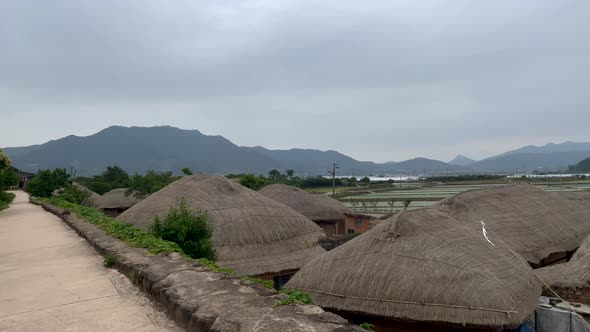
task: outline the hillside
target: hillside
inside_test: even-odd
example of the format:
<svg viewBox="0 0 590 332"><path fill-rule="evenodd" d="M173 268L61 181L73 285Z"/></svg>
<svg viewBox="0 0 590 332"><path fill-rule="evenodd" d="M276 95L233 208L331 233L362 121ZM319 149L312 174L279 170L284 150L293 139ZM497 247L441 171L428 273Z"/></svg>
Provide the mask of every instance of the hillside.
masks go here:
<svg viewBox="0 0 590 332"><path fill-rule="evenodd" d="M448 163L452 165L463 166L468 166L473 164L477 162L476 161L467 157L464 156L460 154L453 159Z"/></svg>

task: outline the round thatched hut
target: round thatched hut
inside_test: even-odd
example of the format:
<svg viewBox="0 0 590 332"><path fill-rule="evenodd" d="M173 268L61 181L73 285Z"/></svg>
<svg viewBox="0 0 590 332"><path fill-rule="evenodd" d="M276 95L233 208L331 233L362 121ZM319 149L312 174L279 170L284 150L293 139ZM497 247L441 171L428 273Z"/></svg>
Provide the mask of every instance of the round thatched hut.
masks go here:
<svg viewBox="0 0 590 332"><path fill-rule="evenodd" d="M306 263L325 251L318 244L318 240L325 235L319 227L299 213L284 205L220 176L199 174L183 177L143 200L119 216L119 220L132 223L143 229L148 229L156 216L162 217L174 206L180 198L184 198L188 206L194 209L206 212L213 229L212 241L216 252L218 264L235 269L238 273L248 275L264 275L268 278L292 274Z"/></svg>
<svg viewBox="0 0 590 332"><path fill-rule="evenodd" d="M259 193L288 206L295 210L314 222L324 230L329 235L346 234L344 218L346 213L353 212L347 208L340 202L326 195L316 195L308 193L298 187L281 184L272 184L261 189Z"/></svg>
<svg viewBox="0 0 590 332"><path fill-rule="evenodd" d="M105 193L96 200L95 207L102 209L104 213L112 217L116 217L122 213L136 204L141 200L137 198L132 194L126 195L128 188L121 188L115 189Z"/></svg>
<svg viewBox="0 0 590 332"><path fill-rule="evenodd" d="M358 323L367 322L375 324L378 330L438 331L458 326L481 329L518 326L535 308L542 289L529 266L493 235L486 236L481 230L477 231L435 209L420 209L412 211L404 211L381 223L369 231L343 245L316 258L296 273L286 286L308 292L315 304L338 313Z"/></svg>
<svg viewBox="0 0 590 332"><path fill-rule="evenodd" d="M101 197L101 195L100 195L86 187L78 183L74 182L71 184L78 189L86 193L86 197L82 203L81 203L83 206L96 207Z"/></svg>
<svg viewBox="0 0 590 332"><path fill-rule="evenodd" d="M557 196L530 185L510 185L469 191L458 194L439 203L435 208L447 214L476 228L480 227L481 222L485 223L489 232L498 236L515 251L521 255L534 267L540 267L567 260L590 232L590 215L585 215L578 210L571 208L571 203Z"/></svg>

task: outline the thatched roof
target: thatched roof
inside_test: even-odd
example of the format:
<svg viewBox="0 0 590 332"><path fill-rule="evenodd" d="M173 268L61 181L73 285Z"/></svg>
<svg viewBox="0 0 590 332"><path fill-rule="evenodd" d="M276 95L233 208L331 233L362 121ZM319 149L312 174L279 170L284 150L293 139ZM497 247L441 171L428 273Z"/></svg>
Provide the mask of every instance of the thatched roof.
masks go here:
<svg viewBox="0 0 590 332"><path fill-rule="evenodd" d="M535 271L540 278L552 288L577 288L590 287L590 237L587 237L572 257L569 262L546 267L535 270Z"/></svg>
<svg viewBox="0 0 590 332"><path fill-rule="evenodd" d="M480 228L481 221L485 223L489 233L497 235L516 252L520 254L531 264L538 264L552 253L566 252L576 249L590 232L590 215L585 215L572 208L570 203L563 199L530 185L511 185L492 188L467 191L442 201L433 207L476 228Z"/></svg>
<svg viewBox="0 0 590 332"><path fill-rule="evenodd" d="M103 194L95 205L101 209L127 209L131 207L141 200L135 197L131 194L127 196L126 195L127 188L121 188L117 189L114 189L110 191Z"/></svg>
<svg viewBox="0 0 590 332"><path fill-rule="evenodd" d="M326 195L314 194L308 193L298 187L281 184L272 184L261 189L259 193L288 206L302 214L309 219L315 221L332 221L344 219L344 213L352 212L338 201Z"/></svg>
<svg viewBox="0 0 590 332"><path fill-rule="evenodd" d="M120 215L117 219L132 223L144 229L149 228L156 216L163 216L183 197L189 207L197 210L206 211L213 229L212 240L219 264L233 268L240 274L254 275L298 269L324 251L318 244L319 238L325 235L317 225L297 212L284 205L220 176L199 174L183 177L148 197Z"/></svg>
<svg viewBox="0 0 590 332"><path fill-rule="evenodd" d="M86 199L82 202L82 205L85 206L96 207L101 197L100 195L86 187L75 182L73 182L73 186L80 190L84 191L87 195Z"/></svg>
<svg viewBox="0 0 590 332"><path fill-rule="evenodd" d="M297 288L308 292L315 304L326 308L401 320L423 321L484 326L514 326L522 322L536 307L541 288L530 267L518 255L514 254L493 235L489 235L490 243L486 240L482 233L434 209L420 209L400 213L381 223L362 235L320 256L302 268L287 284L285 288Z"/></svg>

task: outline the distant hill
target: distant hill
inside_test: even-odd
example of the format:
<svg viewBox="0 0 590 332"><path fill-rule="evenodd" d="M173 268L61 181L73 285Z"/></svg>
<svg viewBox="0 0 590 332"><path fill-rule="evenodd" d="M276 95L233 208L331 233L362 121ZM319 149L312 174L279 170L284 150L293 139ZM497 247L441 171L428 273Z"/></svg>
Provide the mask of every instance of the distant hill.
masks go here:
<svg viewBox="0 0 590 332"><path fill-rule="evenodd" d="M452 165L463 166L468 166L474 164L476 161L464 156L460 154L448 163Z"/></svg>
<svg viewBox="0 0 590 332"><path fill-rule="evenodd" d="M475 171L514 171L518 169L519 171L528 170L565 170L570 165L576 164L583 159L590 157L590 143L568 142L558 144L550 143L543 146L526 146L522 148L506 152L493 157L487 158L470 165Z"/></svg>
<svg viewBox="0 0 590 332"><path fill-rule="evenodd" d="M336 151L324 151L309 149L272 150L261 147L240 147L221 136L204 135L197 130L185 130L167 126L151 127L130 127L112 126L90 136L82 137L72 135L42 144L24 147L4 148L5 153L10 156L15 166L25 171L35 172L40 169L66 168L75 170L80 175L99 175L108 165L117 165L131 173L137 172L142 173L150 169L180 173L182 168L188 167L198 172L220 174L248 172L258 174L265 174L272 169L283 171L290 169L301 175L328 175L333 162L339 165L338 173L342 175L396 175L402 173L433 175L448 173L465 173L499 171L529 170L564 169L590 156L590 143L576 143L548 144L542 147L528 146L476 162L460 155L450 163L424 158L416 158L399 162L378 163L357 160Z"/></svg>

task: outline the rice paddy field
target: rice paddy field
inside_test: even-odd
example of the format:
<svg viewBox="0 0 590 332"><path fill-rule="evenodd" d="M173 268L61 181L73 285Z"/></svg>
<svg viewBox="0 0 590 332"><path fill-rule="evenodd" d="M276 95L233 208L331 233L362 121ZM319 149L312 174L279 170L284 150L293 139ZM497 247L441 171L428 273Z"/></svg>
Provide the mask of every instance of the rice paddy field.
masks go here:
<svg viewBox="0 0 590 332"><path fill-rule="evenodd" d="M381 189L373 191L369 188L363 192L357 193L353 193L349 196L338 198L343 204L357 212L375 214L387 214L406 209L404 205L409 203L407 209L415 209L429 206L447 197L466 191L503 185L501 184L478 184L456 185L451 184L431 185L420 183L404 183L401 188L396 184L390 189ZM536 186L548 192L581 191L586 191L590 192L590 183L558 183L554 184L537 184Z"/></svg>

